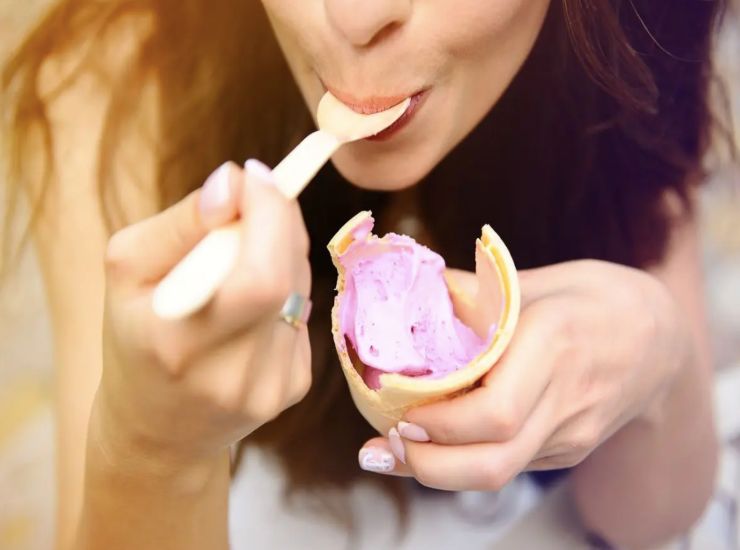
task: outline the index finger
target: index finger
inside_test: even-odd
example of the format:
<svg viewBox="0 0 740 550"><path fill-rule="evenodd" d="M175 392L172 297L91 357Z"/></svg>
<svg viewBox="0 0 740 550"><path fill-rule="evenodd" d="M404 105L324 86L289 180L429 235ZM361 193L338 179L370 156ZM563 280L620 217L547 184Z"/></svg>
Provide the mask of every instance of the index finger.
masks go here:
<svg viewBox="0 0 740 550"><path fill-rule="evenodd" d="M231 319L237 324L257 320L266 315L276 316L290 292L297 292L306 297L310 295L310 270L308 266L308 239L297 202L285 198L275 186L267 168L261 171L255 170L248 166L243 193L239 253L235 266L212 300L211 309Z"/></svg>

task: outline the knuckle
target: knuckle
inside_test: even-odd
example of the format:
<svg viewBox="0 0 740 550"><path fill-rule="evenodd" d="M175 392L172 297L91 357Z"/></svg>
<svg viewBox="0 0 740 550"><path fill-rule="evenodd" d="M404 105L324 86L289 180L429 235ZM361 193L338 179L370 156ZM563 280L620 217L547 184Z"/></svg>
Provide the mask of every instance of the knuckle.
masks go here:
<svg viewBox="0 0 740 550"><path fill-rule="evenodd" d="M482 465L479 470L483 487L485 490L494 491L498 491L504 488L514 477L513 473L496 461L490 460Z"/></svg>
<svg viewBox="0 0 740 550"><path fill-rule="evenodd" d="M590 362L589 354L591 349L578 345L572 342L564 341L554 344L551 349L552 357L552 369L557 372L574 373L583 373L582 366ZM580 384L585 388L590 388L593 377L581 374Z"/></svg>
<svg viewBox="0 0 740 550"><path fill-rule="evenodd" d="M176 346L157 346L155 349L155 356L161 369L172 378L179 378L185 369L188 362L183 352Z"/></svg>
<svg viewBox="0 0 740 550"><path fill-rule="evenodd" d="M577 464L576 459L578 453L569 448L565 449L561 449L547 456L539 458L532 463L537 466L535 470L552 470L569 468Z"/></svg>
<svg viewBox="0 0 740 550"><path fill-rule="evenodd" d="M536 303L531 306L529 313L535 322L537 332L540 333L543 339L554 344L561 348L566 347L571 347L571 344L575 342L575 338L577 334L577 325L568 309L560 307L553 307L544 300L540 303Z"/></svg>
<svg viewBox="0 0 740 550"><path fill-rule="evenodd" d="M490 430L495 440L502 441L508 441L516 437L520 430L522 425L521 415L518 410L518 408L513 402L502 401L495 406L488 414L487 422Z"/></svg>
<svg viewBox="0 0 740 550"><path fill-rule="evenodd" d="M554 320L550 340L551 344L550 349L552 363L552 367L556 370L564 369L569 370L575 369L589 361L589 354L592 347L581 345L579 333L580 329L577 325L576 321L567 316Z"/></svg>
<svg viewBox="0 0 740 550"><path fill-rule="evenodd" d="M441 488L440 480L436 474L434 467L430 467L423 463L415 464L409 461L407 463L415 479L422 485L430 488L437 489Z"/></svg>
<svg viewBox="0 0 740 550"><path fill-rule="evenodd" d="M410 413L407 417L409 421L416 424L425 426L435 442L450 444L453 444L460 440L460 437L458 431L451 421L446 417L439 417L430 422L428 418L424 421L415 420L415 416Z"/></svg>
<svg viewBox="0 0 740 550"><path fill-rule="evenodd" d="M530 467L530 471L536 471L551 470L563 468L567 467L563 461L562 463L562 457L559 455L553 456L542 457L535 460L531 463Z"/></svg>
<svg viewBox="0 0 740 550"><path fill-rule="evenodd" d="M150 349L156 362L165 373L171 377L176 378L180 377L192 361L193 355L192 344L187 344L187 339L177 337L161 327L153 327L151 336Z"/></svg>
<svg viewBox="0 0 740 550"><path fill-rule="evenodd" d="M576 347L578 331L578 325L572 317L567 311L559 311L551 310L551 314L547 321L550 325L551 335L554 339L560 343L562 349L572 350Z"/></svg>
<svg viewBox="0 0 740 550"><path fill-rule="evenodd" d="M594 427L589 425L585 425L578 429L571 438L571 444L572 452L577 455L590 453L599 443L600 439L598 430Z"/></svg>
<svg viewBox="0 0 740 550"><path fill-rule="evenodd" d="M186 368L189 361L187 356L179 346L170 344L158 344L154 346L154 355L158 364L163 371L171 377L175 378L179 377Z"/></svg>
<svg viewBox="0 0 740 550"><path fill-rule="evenodd" d="M306 368L300 368L297 375L294 379L289 398L289 403L291 406L301 401L306 397L310 390L312 382L312 377L310 369Z"/></svg>
<svg viewBox="0 0 740 550"><path fill-rule="evenodd" d="M226 384L214 392L213 400L218 409L228 414L238 413L242 411L244 404L244 396L241 388L239 384Z"/></svg>
<svg viewBox="0 0 740 550"><path fill-rule="evenodd" d="M117 275L124 271L125 267L129 261L129 237L127 227L114 233L109 239L106 247L104 259L104 264L106 272L110 275Z"/></svg>
<svg viewBox="0 0 740 550"><path fill-rule="evenodd" d="M588 455L588 453L580 451L574 451L561 456L557 461L557 468L571 468L576 466L582 462Z"/></svg>
<svg viewBox="0 0 740 550"><path fill-rule="evenodd" d="M255 392L249 397L251 398L241 405L241 409L246 415L246 416L260 424L264 424L276 418L283 410L281 397L277 391L269 391Z"/></svg>

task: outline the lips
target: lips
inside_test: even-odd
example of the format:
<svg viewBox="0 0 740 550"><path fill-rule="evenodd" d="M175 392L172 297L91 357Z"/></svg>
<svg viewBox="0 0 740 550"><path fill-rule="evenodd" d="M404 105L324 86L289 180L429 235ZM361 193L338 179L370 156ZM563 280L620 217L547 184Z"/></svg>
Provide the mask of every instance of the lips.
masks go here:
<svg viewBox="0 0 740 550"><path fill-rule="evenodd" d="M409 97L411 97L415 94L405 94L390 96L373 96L360 99L350 94L325 85L325 88L329 91L338 99L354 111L363 114L372 114L386 110L400 103Z"/></svg>
<svg viewBox="0 0 740 550"><path fill-rule="evenodd" d="M377 134L366 139L366 141L384 141L391 138L409 124L427 96L426 89L412 96L409 106L403 114L403 115L390 126Z"/></svg>
<svg viewBox="0 0 740 550"><path fill-rule="evenodd" d="M414 92L389 96L370 96L361 98L329 86L319 79L324 89L330 92L338 99L354 111L363 114L372 114L389 109L407 99L411 99L409 106L401 117L389 127L374 136L366 139L370 141L383 141L395 134L409 123L427 95L427 88Z"/></svg>

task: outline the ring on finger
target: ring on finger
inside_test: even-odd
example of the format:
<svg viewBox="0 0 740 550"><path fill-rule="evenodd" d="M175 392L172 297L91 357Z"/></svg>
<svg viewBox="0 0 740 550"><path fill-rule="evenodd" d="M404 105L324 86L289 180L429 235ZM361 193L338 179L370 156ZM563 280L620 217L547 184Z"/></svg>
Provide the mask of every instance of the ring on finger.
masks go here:
<svg viewBox="0 0 740 550"><path fill-rule="evenodd" d="M310 299L296 292L292 292L285 301L280 313L280 318L287 323L295 328L300 328L306 325L310 316L312 307L312 303Z"/></svg>

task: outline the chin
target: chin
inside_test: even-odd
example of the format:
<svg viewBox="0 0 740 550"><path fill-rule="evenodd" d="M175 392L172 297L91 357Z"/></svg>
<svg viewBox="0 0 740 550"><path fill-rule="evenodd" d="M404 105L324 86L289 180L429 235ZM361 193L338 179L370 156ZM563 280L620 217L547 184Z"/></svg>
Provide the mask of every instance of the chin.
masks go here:
<svg viewBox="0 0 740 550"><path fill-rule="evenodd" d="M363 189L375 191L399 191L414 186L427 176L446 154L446 150L439 150L438 144L427 143L416 147L404 147L401 143L395 144L391 140L387 142L359 142L347 145L335 154L332 159L334 165L341 175L352 184Z"/></svg>

